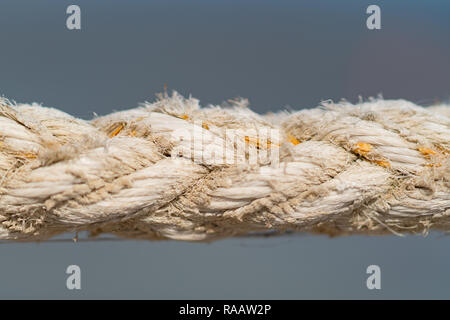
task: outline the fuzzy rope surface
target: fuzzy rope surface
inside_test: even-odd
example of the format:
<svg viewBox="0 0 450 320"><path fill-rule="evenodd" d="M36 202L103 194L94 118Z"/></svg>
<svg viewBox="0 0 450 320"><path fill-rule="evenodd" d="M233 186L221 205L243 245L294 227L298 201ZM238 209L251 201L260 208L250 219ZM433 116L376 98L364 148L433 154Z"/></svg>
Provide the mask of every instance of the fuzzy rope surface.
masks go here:
<svg viewBox="0 0 450 320"><path fill-rule="evenodd" d="M450 106L443 105L424 108L407 101L375 99L357 104L325 102L318 108L262 115L252 112L244 99L233 100L221 106L200 107L197 99L180 97L176 92L171 95L161 94L156 102L86 121L75 118L63 112L35 104L14 104L4 99L0 101L0 240L27 241L41 241L66 232L89 231L92 236L108 233L127 238L156 240L165 239L204 241L255 233L294 231L325 233L330 235L404 233L427 233L430 229L450 231ZM268 136L262 132L274 132L276 137Z"/></svg>

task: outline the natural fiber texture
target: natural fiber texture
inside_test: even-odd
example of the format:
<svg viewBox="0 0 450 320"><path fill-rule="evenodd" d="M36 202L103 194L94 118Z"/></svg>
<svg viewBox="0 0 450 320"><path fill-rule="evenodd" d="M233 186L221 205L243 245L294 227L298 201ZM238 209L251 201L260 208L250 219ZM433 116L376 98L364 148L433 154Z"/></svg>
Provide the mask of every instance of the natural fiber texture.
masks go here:
<svg viewBox="0 0 450 320"><path fill-rule="evenodd" d="M421 107L407 101L374 99L354 105L347 102L326 102L314 109L265 115L258 115L248 109L246 100L239 99L222 106L199 107L198 101L192 98L186 99L175 93L160 95L156 103L146 103L138 108L115 113L89 121L74 118L60 111L38 105L13 104L6 100L0 101L0 240L41 241L64 232L90 231L93 236L103 233L110 233L127 238L205 241L257 232L288 231L304 231L340 235L349 234L426 233L429 229L450 231L450 119L448 106ZM264 138L261 132L267 129L278 130L279 140ZM233 157L235 163L211 161L216 155ZM247 161L255 151L258 156L257 164Z"/></svg>

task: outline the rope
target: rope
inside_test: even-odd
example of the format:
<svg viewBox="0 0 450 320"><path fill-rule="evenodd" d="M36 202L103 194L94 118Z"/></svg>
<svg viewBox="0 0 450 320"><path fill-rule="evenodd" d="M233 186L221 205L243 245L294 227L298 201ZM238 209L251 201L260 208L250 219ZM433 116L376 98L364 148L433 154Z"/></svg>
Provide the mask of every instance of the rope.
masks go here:
<svg viewBox="0 0 450 320"><path fill-rule="evenodd" d="M450 108L444 105L425 108L403 100L374 99L354 105L348 102L324 102L317 108L298 111L259 115L248 109L246 99L232 100L220 106L200 107L198 100L174 94L160 94L156 103L143 103L140 107L84 121L57 110L36 104L16 104L4 99L0 101L0 240L27 241L42 241L66 232L88 231L92 237L105 233L127 238L155 240L170 239L193 241L211 241L225 237L292 232L311 232L332 235L426 233L430 230L450 231Z"/></svg>

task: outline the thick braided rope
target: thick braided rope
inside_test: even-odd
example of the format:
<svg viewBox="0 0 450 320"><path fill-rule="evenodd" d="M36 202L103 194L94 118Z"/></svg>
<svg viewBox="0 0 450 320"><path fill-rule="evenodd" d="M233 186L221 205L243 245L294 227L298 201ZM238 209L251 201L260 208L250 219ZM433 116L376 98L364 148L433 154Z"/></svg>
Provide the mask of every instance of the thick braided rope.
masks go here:
<svg viewBox="0 0 450 320"><path fill-rule="evenodd" d="M77 119L58 110L37 105L13 104L6 100L0 100L0 240L40 241L61 233L87 230L93 235L109 233L128 238L205 241L257 232L288 231L304 231L340 235L349 234L426 233L429 229L450 231L450 108L444 105L424 108L403 100L388 100L376 99L358 104L325 102L319 108L259 116L248 109L246 99L234 100L225 105L200 108L198 101L192 98L186 99L176 93L160 95L156 103L145 103L141 107L115 113L89 121ZM277 137L266 136L262 132L275 132Z"/></svg>

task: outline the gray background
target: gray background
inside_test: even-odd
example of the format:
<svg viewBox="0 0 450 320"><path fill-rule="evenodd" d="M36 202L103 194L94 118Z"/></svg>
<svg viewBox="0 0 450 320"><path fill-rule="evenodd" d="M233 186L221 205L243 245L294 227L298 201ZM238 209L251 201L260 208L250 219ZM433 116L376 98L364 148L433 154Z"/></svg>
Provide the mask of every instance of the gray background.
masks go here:
<svg viewBox="0 0 450 320"><path fill-rule="evenodd" d="M295 109L315 106L323 99L358 101L359 94L365 98L382 94L386 98L404 98L424 105L450 99L450 1L426 1L245 1L129 1L1 0L0 5L0 93L19 102L39 102L87 119L95 112L99 115L135 106L140 102L154 99L154 93L160 92L165 84L185 95L192 94L204 104L215 103L238 96L248 97L254 110L261 112L289 107ZM432 233L427 239L420 236L349 237L332 239L308 235L263 239L232 239L209 244L170 242L107 241L102 242L19 244L0 243L0 298L274 298L450 298L449 253L449 237ZM69 4L78 4L82 11L82 31L70 31L65 28L66 9ZM70 264L78 264L82 270L82 291L67 291L65 269ZM382 30L367 31L365 10L369 4L379 4L382 11ZM378 264L382 271L382 290L374 292L366 288L366 266Z"/></svg>

